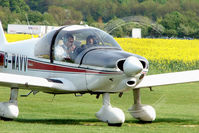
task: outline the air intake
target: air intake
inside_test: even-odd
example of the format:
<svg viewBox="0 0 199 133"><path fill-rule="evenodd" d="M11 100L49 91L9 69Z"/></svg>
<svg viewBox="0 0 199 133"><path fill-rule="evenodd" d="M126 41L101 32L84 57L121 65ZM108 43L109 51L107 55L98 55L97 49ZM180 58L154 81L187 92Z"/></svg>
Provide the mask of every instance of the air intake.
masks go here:
<svg viewBox="0 0 199 133"><path fill-rule="evenodd" d="M116 65L118 69L119 68L122 72L123 70L124 72L123 65L125 61L125 59L121 59L123 60L119 60Z"/></svg>

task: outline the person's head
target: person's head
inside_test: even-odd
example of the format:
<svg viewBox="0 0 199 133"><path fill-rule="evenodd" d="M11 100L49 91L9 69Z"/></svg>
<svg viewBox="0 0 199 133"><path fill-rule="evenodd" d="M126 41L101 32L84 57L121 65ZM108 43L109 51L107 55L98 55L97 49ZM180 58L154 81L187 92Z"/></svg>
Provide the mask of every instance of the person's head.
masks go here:
<svg viewBox="0 0 199 133"><path fill-rule="evenodd" d="M72 43L74 42L74 38L70 33L67 38L69 43L73 44Z"/></svg>
<svg viewBox="0 0 199 133"><path fill-rule="evenodd" d="M95 39L92 38L88 39L88 44L94 44L94 40Z"/></svg>
<svg viewBox="0 0 199 133"><path fill-rule="evenodd" d="M74 37L70 34L68 34L65 36L65 39L64 43L69 46L71 46L72 45L74 41Z"/></svg>
<svg viewBox="0 0 199 133"><path fill-rule="evenodd" d="M89 44L95 44L96 43L95 36L90 35L90 36L87 37L86 43Z"/></svg>

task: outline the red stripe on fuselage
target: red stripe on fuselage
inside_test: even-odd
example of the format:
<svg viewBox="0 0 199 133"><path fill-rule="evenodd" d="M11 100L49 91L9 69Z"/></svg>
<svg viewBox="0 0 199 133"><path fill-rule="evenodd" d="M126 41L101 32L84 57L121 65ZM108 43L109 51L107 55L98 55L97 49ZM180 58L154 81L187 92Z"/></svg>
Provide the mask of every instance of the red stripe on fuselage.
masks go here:
<svg viewBox="0 0 199 133"><path fill-rule="evenodd" d="M3 66L4 64L4 54L2 53L0 53L0 66Z"/></svg>
<svg viewBox="0 0 199 133"><path fill-rule="evenodd" d="M48 64L40 62L39 62L32 60L28 60L28 69L44 70L53 71L57 71L61 72L60 71L64 72L83 73L87 73L102 74L118 74L118 72L109 72L95 71L84 69L73 68L64 66L61 66L53 64Z"/></svg>
<svg viewBox="0 0 199 133"><path fill-rule="evenodd" d="M34 61L30 60L28 60L28 68L31 69L47 70L53 71L57 71L72 72L85 72L85 70L77 69L66 67L59 66L52 64L47 64Z"/></svg>

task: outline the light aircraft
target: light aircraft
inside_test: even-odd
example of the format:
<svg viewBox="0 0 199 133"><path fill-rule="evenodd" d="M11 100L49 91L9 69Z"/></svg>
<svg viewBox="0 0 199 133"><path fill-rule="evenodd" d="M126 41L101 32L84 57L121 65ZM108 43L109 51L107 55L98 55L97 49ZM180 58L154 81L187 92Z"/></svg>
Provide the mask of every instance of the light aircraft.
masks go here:
<svg viewBox="0 0 199 133"><path fill-rule="evenodd" d="M82 95L86 93L94 94L98 99L101 94L103 99L103 104L100 110L96 113L96 117L100 120L107 123L111 126L121 126L125 119L124 113L121 109L110 106L110 94L117 93L121 96L126 91L133 90L134 98L134 105L130 108L128 110L131 115L138 120L150 122L155 120L156 116L155 109L151 106L141 104L140 89L143 88L164 85L199 81L199 70L164 74L152 75L146 76L149 66L149 62L144 57L123 51L122 49L112 36L103 31L93 27L80 25L64 26L56 30L50 32L40 38L35 38L27 40L10 43L7 42L1 23L0 24L0 86L11 87L10 100L7 102L0 102L0 117L4 119L13 119L18 117L19 111L17 101L19 89L28 89L34 94L40 91L45 93L54 94L69 94ZM92 38L94 40L88 40Z"/></svg>

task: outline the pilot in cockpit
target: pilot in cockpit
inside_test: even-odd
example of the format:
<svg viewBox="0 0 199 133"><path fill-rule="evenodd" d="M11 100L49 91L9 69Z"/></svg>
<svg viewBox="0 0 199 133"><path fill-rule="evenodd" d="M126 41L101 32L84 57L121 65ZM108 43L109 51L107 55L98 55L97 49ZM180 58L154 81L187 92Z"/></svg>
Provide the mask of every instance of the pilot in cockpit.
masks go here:
<svg viewBox="0 0 199 133"><path fill-rule="evenodd" d="M67 34L61 39L63 40L59 40L61 41L57 43L61 43L63 44L59 44L55 49L56 56L56 60L62 60L62 61L64 60L69 61L74 60L74 51L76 47L76 45L74 45L74 39L73 35L69 34Z"/></svg>
<svg viewBox="0 0 199 133"><path fill-rule="evenodd" d="M67 37L67 41L64 42L64 44L66 47L66 49L65 49L67 52L69 54L74 52L74 50L76 47L74 44L74 37L70 34L68 34Z"/></svg>
<svg viewBox="0 0 199 133"><path fill-rule="evenodd" d="M98 44L96 37L93 35L89 35L86 40L86 44L89 46L93 46Z"/></svg>

